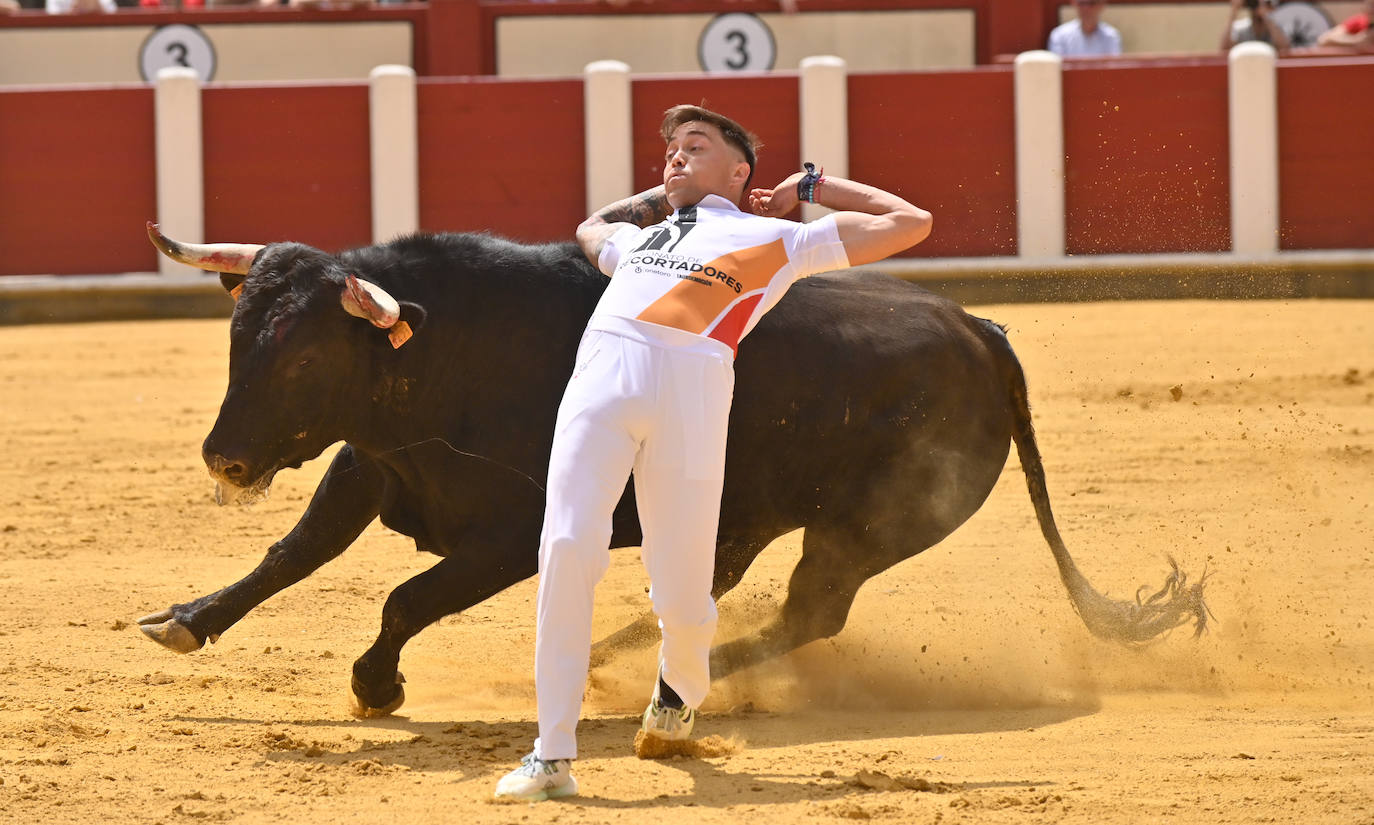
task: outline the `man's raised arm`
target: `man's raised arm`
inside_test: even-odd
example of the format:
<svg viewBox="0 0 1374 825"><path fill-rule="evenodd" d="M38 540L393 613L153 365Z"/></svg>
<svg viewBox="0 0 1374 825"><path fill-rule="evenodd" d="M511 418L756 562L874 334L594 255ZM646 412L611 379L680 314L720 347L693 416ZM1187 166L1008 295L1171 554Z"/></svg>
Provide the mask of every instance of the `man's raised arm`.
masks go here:
<svg viewBox="0 0 1374 825"><path fill-rule="evenodd" d="M824 176L812 188L814 202L834 210L839 236L852 267L884 259L919 243L930 235L933 219L930 213L893 194L872 186L841 178ZM748 202L756 214L771 217L783 217L799 204L798 185L806 175L798 171L773 189L752 189Z"/></svg>
<svg viewBox="0 0 1374 825"><path fill-rule="evenodd" d="M586 219L576 230L576 238L588 260L595 266L599 266L600 257L606 243L613 235L625 226L642 228L656 224L672 213L673 209L668 203L663 184L608 205Z"/></svg>

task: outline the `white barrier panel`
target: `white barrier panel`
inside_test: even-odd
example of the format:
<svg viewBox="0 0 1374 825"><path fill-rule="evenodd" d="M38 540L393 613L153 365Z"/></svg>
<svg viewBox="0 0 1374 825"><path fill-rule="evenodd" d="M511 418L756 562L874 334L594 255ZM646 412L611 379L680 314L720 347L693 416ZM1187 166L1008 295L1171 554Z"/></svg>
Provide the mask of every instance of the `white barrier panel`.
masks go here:
<svg viewBox="0 0 1374 825"><path fill-rule="evenodd" d="M799 100L801 160L813 162L828 175L848 178L847 64L842 58L834 56L816 56L803 59L800 65ZM809 221L817 219L831 211L822 206L803 203L802 220ZM755 181L756 185L772 187L778 181Z"/></svg>
<svg viewBox="0 0 1374 825"><path fill-rule="evenodd" d="M155 87L155 130L157 221L165 235L183 242L204 243L204 192L201 106L201 88L197 73L193 68L164 68L158 72ZM175 262L163 255L158 255L159 272L164 275L194 275L196 268Z"/></svg>
<svg viewBox="0 0 1374 825"><path fill-rule="evenodd" d="M1252 41L1233 46L1228 55L1230 189L1232 249L1235 254L1267 255L1278 252L1278 209L1279 197L1277 119L1276 52L1269 44Z"/></svg>
<svg viewBox="0 0 1374 825"><path fill-rule="evenodd" d="M1062 89L1062 58L1048 51L1031 51L1018 55L1014 64L1018 253L1021 258L1056 258L1065 255L1064 139Z"/></svg>
<svg viewBox="0 0 1374 825"><path fill-rule="evenodd" d="M621 61L604 60L590 63L584 68L584 114L586 197L587 215L592 214L603 207L633 194L633 148L630 67Z"/></svg>
<svg viewBox="0 0 1374 825"><path fill-rule="evenodd" d="M372 213L372 238L375 243L382 243L398 236L416 232L419 228L418 158L418 133L415 71L407 66L384 65L373 68L370 74L369 90L370 146Z"/></svg>

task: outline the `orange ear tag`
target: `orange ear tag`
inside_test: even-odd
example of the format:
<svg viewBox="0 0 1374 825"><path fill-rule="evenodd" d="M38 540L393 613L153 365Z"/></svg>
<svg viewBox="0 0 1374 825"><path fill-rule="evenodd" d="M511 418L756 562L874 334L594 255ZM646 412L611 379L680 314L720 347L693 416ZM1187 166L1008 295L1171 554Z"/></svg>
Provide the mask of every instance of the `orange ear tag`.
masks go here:
<svg viewBox="0 0 1374 825"><path fill-rule="evenodd" d="M398 348L408 341L414 333L406 321L399 321L389 330L389 338L394 349Z"/></svg>
<svg viewBox="0 0 1374 825"><path fill-rule="evenodd" d="M244 285L242 282L229 291L230 295L236 303L239 299L244 289Z"/></svg>

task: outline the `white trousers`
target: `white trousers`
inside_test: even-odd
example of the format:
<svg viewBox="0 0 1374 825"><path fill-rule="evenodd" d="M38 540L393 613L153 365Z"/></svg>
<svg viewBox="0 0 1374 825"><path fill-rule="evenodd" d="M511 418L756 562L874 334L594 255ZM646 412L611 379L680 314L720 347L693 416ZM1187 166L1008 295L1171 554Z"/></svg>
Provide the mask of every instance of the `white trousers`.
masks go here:
<svg viewBox="0 0 1374 825"><path fill-rule="evenodd" d="M535 669L540 737L534 749L540 759L576 758L576 732L589 667L594 589L608 567L613 512L632 470L643 535L642 558L651 583L650 597L662 634L659 661L663 678L690 708L700 706L709 689L709 652L718 617L711 592L729 413L734 383L732 355L724 344L716 351L674 349L608 332L589 330L584 335L558 414L549 468L546 508L540 546Z"/></svg>

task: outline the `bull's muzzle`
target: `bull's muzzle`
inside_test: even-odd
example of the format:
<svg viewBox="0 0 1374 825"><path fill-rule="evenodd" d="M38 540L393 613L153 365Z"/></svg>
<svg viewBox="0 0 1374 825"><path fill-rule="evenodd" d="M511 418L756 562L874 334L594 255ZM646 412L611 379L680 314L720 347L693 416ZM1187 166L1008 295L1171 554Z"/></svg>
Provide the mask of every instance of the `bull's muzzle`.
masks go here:
<svg viewBox="0 0 1374 825"><path fill-rule="evenodd" d="M217 480L227 481L233 484L242 485L246 483L246 468L244 464L230 459L214 451L207 449L203 449L202 456L212 476Z"/></svg>
<svg viewBox="0 0 1374 825"><path fill-rule="evenodd" d="M205 446L202 450L202 455L211 476L215 483L215 500L220 506L232 504L248 505L264 499L268 493L276 470L276 466L254 477L250 477L250 469L244 462L231 459L212 449Z"/></svg>

